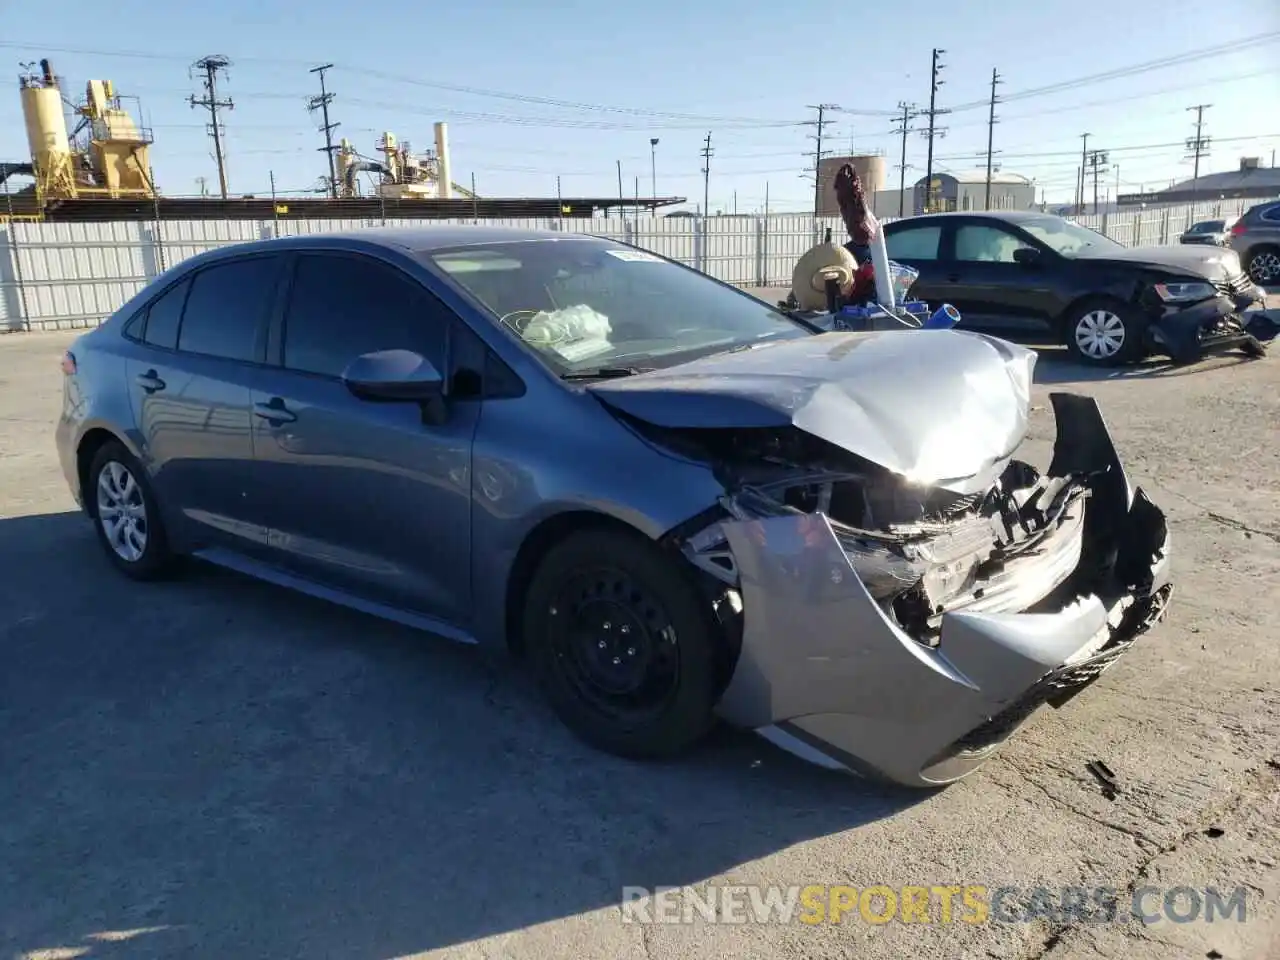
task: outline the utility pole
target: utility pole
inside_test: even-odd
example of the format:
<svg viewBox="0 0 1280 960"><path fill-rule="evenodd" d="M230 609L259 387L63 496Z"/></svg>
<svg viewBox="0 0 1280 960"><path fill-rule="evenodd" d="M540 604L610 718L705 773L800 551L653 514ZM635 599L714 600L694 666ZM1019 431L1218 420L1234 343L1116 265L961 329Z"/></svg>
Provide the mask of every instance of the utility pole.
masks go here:
<svg viewBox="0 0 1280 960"><path fill-rule="evenodd" d="M650 138L651 156L651 185L652 199L654 203L653 211L656 215L656 146L660 143L659 138Z"/></svg>
<svg viewBox="0 0 1280 960"><path fill-rule="evenodd" d="M943 135L945 131L937 127L936 122L938 116L950 112L937 108L936 97L940 86L945 82L939 79L940 72L945 66L941 60L941 55L945 53L945 49L936 48L932 49L931 88L929 106L927 113L929 121L926 134L928 143L926 170L926 191L924 209L925 213L931 212L933 203L933 150L935 137Z"/></svg>
<svg viewBox="0 0 1280 960"><path fill-rule="evenodd" d="M704 185L703 218L709 216L709 182L710 164L711 158L714 154L712 146L712 134L709 132L704 140L704 146L700 153L704 160L704 164L701 170L704 177Z"/></svg>
<svg viewBox="0 0 1280 960"><path fill-rule="evenodd" d="M988 139L986 165L985 209L989 211L991 206L992 172L993 154L993 134L996 121L995 108L997 101L996 89L1001 80L997 69L993 68L992 74L988 129Z"/></svg>
<svg viewBox="0 0 1280 960"><path fill-rule="evenodd" d="M1093 211L1096 216L1098 212L1098 200L1099 178L1106 170L1109 157L1106 151L1093 150L1088 157L1088 165L1092 172L1093 182Z"/></svg>
<svg viewBox="0 0 1280 960"><path fill-rule="evenodd" d="M1085 180L1087 168L1087 143L1088 139L1091 134L1086 132L1081 135L1082 143L1081 165L1079 171L1076 209L1077 215L1082 214L1084 209L1085 187Z"/></svg>
<svg viewBox="0 0 1280 960"><path fill-rule="evenodd" d="M220 109L234 109L234 103L230 98L220 99L217 93L217 75L219 71L225 71L231 62L226 56L214 55L197 60L193 67L204 74L203 84L204 92L202 97L191 95L188 99L192 108L200 107L209 110L211 121L208 129L213 141L222 199L228 199L228 186L221 128L218 113Z"/></svg>
<svg viewBox="0 0 1280 960"><path fill-rule="evenodd" d="M905 217L905 172L908 166L906 161L907 145L907 136L911 129L909 125L911 119L918 115L913 104L905 102L899 102L898 107L903 111L898 121L901 126L897 132L901 135L900 178L900 190L899 217Z"/></svg>
<svg viewBox="0 0 1280 960"><path fill-rule="evenodd" d="M1203 113L1213 105L1209 104L1199 104L1186 109L1196 112L1195 131L1195 136L1186 141L1187 150L1191 152L1193 163L1193 194L1197 190L1201 157L1208 153L1210 139L1203 136Z"/></svg>
<svg viewBox="0 0 1280 960"><path fill-rule="evenodd" d="M321 109L323 122L319 129L325 136L325 146L317 149L326 153L328 160L330 192L332 198L337 199L339 195L335 163L335 148L332 138L332 131L340 125L330 122L328 107L335 95L326 89L325 76L327 71L333 68L333 64L329 63L312 69L308 72L319 75L321 94L308 100L308 110L312 112L317 109Z"/></svg>
<svg viewBox="0 0 1280 960"><path fill-rule="evenodd" d="M816 219L820 215L821 203L821 189L820 164L828 151L823 151L823 142L826 124L832 122L825 117L827 111L839 110L838 105L825 103L807 107L817 111L816 134L812 137L816 142L816 146L813 156L814 198L813 215Z"/></svg>
<svg viewBox="0 0 1280 960"><path fill-rule="evenodd" d="M621 162L619 158L616 162L618 186L619 206L619 216L625 216L625 207L622 183Z"/></svg>

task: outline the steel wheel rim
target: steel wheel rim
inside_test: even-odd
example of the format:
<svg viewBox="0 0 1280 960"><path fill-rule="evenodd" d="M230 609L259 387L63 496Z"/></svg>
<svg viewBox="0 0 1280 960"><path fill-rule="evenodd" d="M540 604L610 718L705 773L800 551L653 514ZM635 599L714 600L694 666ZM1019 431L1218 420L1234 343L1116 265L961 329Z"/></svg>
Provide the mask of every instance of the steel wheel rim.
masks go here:
<svg viewBox="0 0 1280 960"><path fill-rule="evenodd" d="M121 559L132 564L139 561L145 552L148 540L148 526L145 500L140 486L128 468L116 461L108 461L98 475L96 503L98 522L111 549Z"/></svg>
<svg viewBox="0 0 1280 960"><path fill-rule="evenodd" d="M1253 280L1257 283L1266 284L1280 277L1280 255L1268 252L1264 252L1256 255L1251 259L1249 271Z"/></svg>
<svg viewBox="0 0 1280 960"><path fill-rule="evenodd" d="M1116 314L1104 309L1097 309L1085 314L1077 323L1075 330L1075 341L1081 353L1092 359L1109 359L1119 353L1123 346L1126 336L1124 321Z"/></svg>
<svg viewBox="0 0 1280 960"><path fill-rule="evenodd" d="M555 667L560 679L584 705L608 720L632 725L654 719L669 705L677 689L680 675L676 632L667 613L647 589L624 571L603 567L575 571L556 592L549 612L549 631Z"/></svg>

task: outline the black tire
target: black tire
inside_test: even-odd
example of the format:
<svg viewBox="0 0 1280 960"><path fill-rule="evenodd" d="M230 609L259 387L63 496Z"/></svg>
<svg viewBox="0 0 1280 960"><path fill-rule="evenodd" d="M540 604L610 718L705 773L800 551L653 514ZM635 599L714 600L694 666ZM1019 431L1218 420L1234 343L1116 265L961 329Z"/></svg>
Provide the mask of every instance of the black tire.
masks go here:
<svg viewBox="0 0 1280 960"><path fill-rule="evenodd" d="M668 555L646 537L619 530L595 529L573 533L549 551L532 576L523 611L524 637L535 674L555 713L576 736L597 749L631 759L657 759L679 754L700 740L714 723L712 710L718 691L719 634L709 606L679 557Z"/></svg>
<svg viewBox="0 0 1280 960"><path fill-rule="evenodd" d="M1269 246L1260 246L1250 251L1248 259L1244 266L1251 280L1260 286L1265 287L1280 284L1280 248Z"/></svg>
<svg viewBox="0 0 1280 960"><path fill-rule="evenodd" d="M112 441L104 444L96 451L86 475L86 484L83 494L90 509L99 542L113 566L129 577L142 581L159 579L174 570L176 559L170 549L158 506L144 469L122 444ZM125 526L131 524L135 535L129 536L127 529L115 538L106 530L111 518L103 516L105 501L99 485L104 485L129 495L124 499L134 508ZM132 479L132 486L120 482L121 475Z"/></svg>
<svg viewBox="0 0 1280 960"><path fill-rule="evenodd" d="M1089 298L1071 308L1062 325L1063 339L1070 355L1075 361L1092 366L1110 367L1137 361L1146 356L1146 322L1133 306L1117 299L1106 297ZM1088 345L1089 339L1087 331L1091 331L1096 335L1093 339L1096 349L1091 350ZM1109 352L1116 333L1120 342L1113 352ZM1111 337L1103 336L1109 332Z"/></svg>

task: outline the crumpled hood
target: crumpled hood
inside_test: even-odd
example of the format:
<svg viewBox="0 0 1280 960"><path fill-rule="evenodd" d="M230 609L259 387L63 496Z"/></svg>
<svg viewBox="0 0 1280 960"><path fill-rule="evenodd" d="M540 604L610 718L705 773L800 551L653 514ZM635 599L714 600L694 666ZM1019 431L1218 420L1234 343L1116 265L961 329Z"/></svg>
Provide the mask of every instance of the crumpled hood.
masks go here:
<svg viewBox="0 0 1280 960"><path fill-rule="evenodd" d="M1114 261L1147 265L1170 272L1204 279L1211 282L1223 282L1241 274L1242 268L1238 254L1230 249L1191 244L1193 245L1143 246L1120 249L1086 249L1076 254L1078 258L1093 261Z"/></svg>
<svg viewBox="0 0 1280 960"><path fill-rule="evenodd" d="M671 368L592 384L589 389L603 402L640 420L670 428L754 428L792 425L917 483L942 486L964 494L988 486L1026 434L1036 353L993 337L959 330L821 334L707 357Z"/></svg>

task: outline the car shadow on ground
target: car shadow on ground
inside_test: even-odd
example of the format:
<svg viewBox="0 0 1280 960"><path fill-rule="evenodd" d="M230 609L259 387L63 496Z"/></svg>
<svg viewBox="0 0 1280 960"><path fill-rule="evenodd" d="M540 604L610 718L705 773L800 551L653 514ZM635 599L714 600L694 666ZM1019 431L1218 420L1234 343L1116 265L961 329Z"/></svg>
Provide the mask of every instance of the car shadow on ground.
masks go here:
<svg viewBox="0 0 1280 960"><path fill-rule="evenodd" d="M1140 362L1117 367L1096 367L1072 360L1065 348L1038 345L1032 345L1039 356L1036 366L1035 383L1046 385L1144 379L1164 379L1198 375L1210 370L1258 361L1237 351L1209 356L1195 363L1178 365L1163 357L1152 357Z"/></svg>
<svg viewBox="0 0 1280 960"><path fill-rule="evenodd" d="M721 730L691 756L666 764L627 763L584 748L563 731L510 658L456 645L197 564L173 582L136 585L110 569L81 514L66 513L0 520L0 651L0 770L0 940L19 952L60 950L83 957L398 956L449 946L620 903L623 886L689 885L811 838L851 830L931 799L928 793L878 786L803 764L749 735Z"/></svg>

